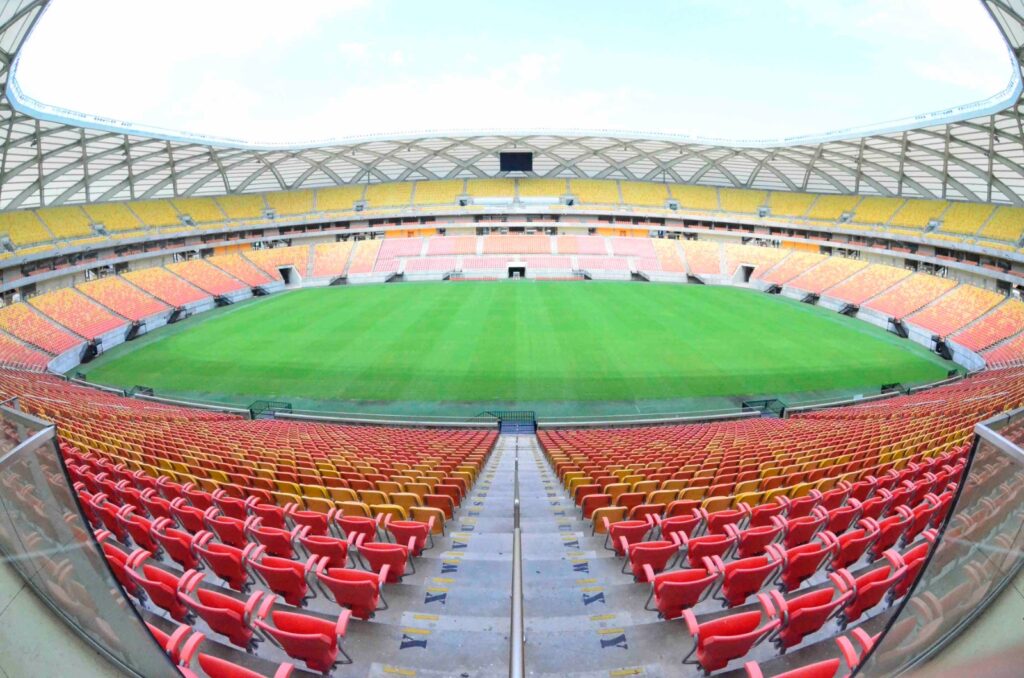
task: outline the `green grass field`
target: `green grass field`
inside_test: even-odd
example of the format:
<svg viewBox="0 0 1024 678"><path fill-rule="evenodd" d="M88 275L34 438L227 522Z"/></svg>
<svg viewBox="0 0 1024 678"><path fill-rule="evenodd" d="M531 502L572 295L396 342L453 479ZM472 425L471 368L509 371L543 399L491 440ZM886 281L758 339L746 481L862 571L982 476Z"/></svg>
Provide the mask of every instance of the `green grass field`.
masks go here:
<svg viewBox="0 0 1024 678"><path fill-rule="evenodd" d="M310 289L250 302L192 319L113 350L86 367L89 380L127 388L140 383L163 393L246 404L258 398L327 403L335 410L354 403L409 403L422 412L444 413L449 405L610 402L625 410L647 400L663 403L773 394L875 392L883 382L920 383L944 378L949 365L918 346L862 322L793 301L735 288L669 284L524 282L433 284L429 283Z"/></svg>

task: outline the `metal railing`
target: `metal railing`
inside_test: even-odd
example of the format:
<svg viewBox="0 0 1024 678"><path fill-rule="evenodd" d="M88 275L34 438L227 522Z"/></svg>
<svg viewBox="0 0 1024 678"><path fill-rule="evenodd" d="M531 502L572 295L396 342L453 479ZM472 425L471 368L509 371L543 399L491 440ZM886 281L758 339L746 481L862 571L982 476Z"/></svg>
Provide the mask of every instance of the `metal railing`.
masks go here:
<svg viewBox="0 0 1024 678"><path fill-rule="evenodd" d="M513 562L511 604L510 637L510 651L509 672L510 678L523 678L525 674L525 636L523 616L522 553L520 517L519 460L519 444L517 435L515 442L514 474L513 529Z"/></svg>

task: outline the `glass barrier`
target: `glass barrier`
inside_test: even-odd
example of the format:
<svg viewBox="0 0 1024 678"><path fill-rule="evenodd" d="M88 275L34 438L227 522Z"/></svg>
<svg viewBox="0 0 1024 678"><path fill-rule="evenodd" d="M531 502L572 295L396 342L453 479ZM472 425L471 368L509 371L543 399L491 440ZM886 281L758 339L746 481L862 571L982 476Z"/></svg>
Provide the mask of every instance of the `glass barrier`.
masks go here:
<svg viewBox="0 0 1024 678"><path fill-rule="evenodd" d="M112 574L78 507L56 443L55 428L48 423L12 409L10 402L0 408L0 557L18 571L39 597L76 632L127 674L151 677L180 675L149 633Z"/></svg>
<svg viewBox="0 0 1024 678"><path fill-rule="evenodd" d="M1000 653L1005 649L1020 662L1024 633L1019 613L1024 599L1012 605L989 605L1004 596L1021 596L1012 584L1024 562L1024 409L994 418L976 427L976 436L967 471L950 516L911 593L895 611L872 653L863 661L857 676L892 676L913 671L928 675L1021 675L1017 673L1004 674L1007 658ZM957 640L973 623L985 624L985 640L977 644L965 637ZM970 641L971 647L949 646L962 651L948 654L943 650L954 640L959 644Z"/></svg>

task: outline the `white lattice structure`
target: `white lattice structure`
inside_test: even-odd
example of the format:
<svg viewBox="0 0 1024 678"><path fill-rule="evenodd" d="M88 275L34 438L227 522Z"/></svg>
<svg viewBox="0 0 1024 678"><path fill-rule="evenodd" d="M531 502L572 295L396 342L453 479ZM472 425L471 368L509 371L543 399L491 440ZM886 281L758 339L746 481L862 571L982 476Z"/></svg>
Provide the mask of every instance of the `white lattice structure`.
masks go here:
<svg viewBox="0 0 1024 678"><path fill-rule="evenodd" d="M512 148L534 151L535 176L604 178L676 182L745 188L930 198L1024 205L1024 126L1021 119L1020 77L1013 78L1004 91L988 99L895 125L895 131L859 137L855 130L838 131L826 139L755 140L743 146L718 145L712 141L533 133L364 140L306 148L254 149L221 140L202 142L158 135L127 134L113 121L91 120L89 125L55 122L74 114L49 109L22 96L10 76L20 46L49 0L6 0L0 4L0 143L0 208L9 209L118 200L231 194L386 181L499 176L497 151ZM1007 38L1018 77L1024 40L1024 0L983 0ZM18 111L16 103L45 113L33 116ZM960 121L933 122L954 117Z"/></svg>

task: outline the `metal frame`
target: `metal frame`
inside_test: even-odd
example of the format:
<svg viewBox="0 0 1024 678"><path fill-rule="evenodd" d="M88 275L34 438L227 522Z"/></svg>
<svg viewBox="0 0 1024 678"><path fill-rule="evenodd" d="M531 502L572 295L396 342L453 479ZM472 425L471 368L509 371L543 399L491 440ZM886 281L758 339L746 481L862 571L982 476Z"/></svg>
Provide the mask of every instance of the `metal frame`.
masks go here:
<svg viewBox="0 0 1024 678"><path fill-rule="evenodd" d="M152 133L125 134L109 120L106 129L52 121L53 116L25 113L31 101L19 91L11 76L22 43L50 0L5 0L0 9L0 210L104 201L234 194L380 182L499 176L497 151L510 148L535 152L535 176L659 181L745 188L992 202L1024 206L1024 97L1020 97L1021 79L1016 76L997 97L918 119L889 132L861 137L852 129L820 142L802 138L728 146L709 140L677 140L615 133L605 137L577 132L423 136L419 138L376 138L304 148L253 149L218 140L199 141ZM1007 40L1009 53L1020 70L1024 49L1024 0L982 0ZM1015 97L1011 106L993 112L983 106L1004 97ZM929 124L935 117L968 116L966 120Z"/></svg>

